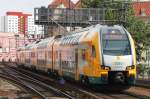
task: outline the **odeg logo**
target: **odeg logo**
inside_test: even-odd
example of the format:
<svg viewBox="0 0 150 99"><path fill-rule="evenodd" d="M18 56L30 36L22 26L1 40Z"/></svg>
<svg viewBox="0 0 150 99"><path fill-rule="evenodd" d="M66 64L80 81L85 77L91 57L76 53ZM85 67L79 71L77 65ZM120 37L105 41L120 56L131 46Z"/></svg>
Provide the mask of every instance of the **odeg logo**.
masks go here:
<svg viewBox="0 0 150 99"><path fill-rule="evenodd" d="M113 65L119 67L123 66L123 62L114 62Z"/></svg>

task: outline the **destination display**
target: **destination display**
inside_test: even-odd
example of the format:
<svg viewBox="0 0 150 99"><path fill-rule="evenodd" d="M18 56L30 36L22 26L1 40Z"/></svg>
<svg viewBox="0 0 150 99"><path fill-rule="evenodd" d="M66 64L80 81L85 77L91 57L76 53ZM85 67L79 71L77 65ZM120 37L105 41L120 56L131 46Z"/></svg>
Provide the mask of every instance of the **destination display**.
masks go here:
<svg viewBox="0 0 150 99"><path fill-rule="evenodd" d="M128 37L124 34L103 34L103 38L105 39L112 40L126 40L127 38Z"/></svg>

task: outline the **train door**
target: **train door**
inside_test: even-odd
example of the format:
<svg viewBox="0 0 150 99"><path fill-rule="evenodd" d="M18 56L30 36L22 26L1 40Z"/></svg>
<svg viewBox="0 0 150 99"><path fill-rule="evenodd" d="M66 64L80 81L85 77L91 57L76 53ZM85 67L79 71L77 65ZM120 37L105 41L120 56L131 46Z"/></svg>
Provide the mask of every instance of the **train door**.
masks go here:
<svg viewBox="0 0 150 99"><path fill-rule="evenodd" d="M78 80L80 79L78 78L82 75L83 77L84 73L84 69L83 71L84 66L86 66L88 64L86 60L86 49L81 47L81 49L79 46L79 48L75 50L75 64L76 62L75 69L75 79Z"/></svg>
<svg viewBox="0 0 150 99"><path fill-rule="evenodd" d="M58 50L54 50L56 51L53 51L53 73L56 75L58 75L59 65L59 55Z"/></svg>
<svg viewBox="0 0 150 99"><path fill-rule="evenodd" d="M76 77L79 81L80 77L79 79L80 76L81 78L87 75L87 73L90 73L91 69L89 65L88 56L88 49L89 49L87 44L83 44L78 46L78 50L76 52L76 59L77 67L76 74L77 72L76 76L78 76Z"/></svg>

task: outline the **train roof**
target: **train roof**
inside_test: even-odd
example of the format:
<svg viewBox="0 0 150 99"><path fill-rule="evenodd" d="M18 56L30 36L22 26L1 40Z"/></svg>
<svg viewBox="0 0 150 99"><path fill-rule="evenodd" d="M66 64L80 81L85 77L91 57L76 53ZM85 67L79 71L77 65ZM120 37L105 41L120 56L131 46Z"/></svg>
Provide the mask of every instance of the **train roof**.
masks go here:
<svg viewBox="0 0 150 99"><path fill-rule="evenodd" d="M23 49L28 50L34 48L46 48L52 44L53 44L54 41L60 41L59 43L60 45L73 44L77 44L83 39L81 38L89 37L87 38L92 37L93 33L94 32L98 30L102 27L112 27L119 28L123 26L117 25L102 25L98 24L96 25L92 25L88 27L80 29L80 30L73 31L68 33L68 34L61 36L63 35L58 35L54 37L50 37L45 39L41 39L43 40L33 42L25 46L20 48L21 50L25 50Z"/></svg>
<svg viewBox="0 0 150 99"><path fill-rule="evenodd" d="M25 50L25 46L22 46L18 48L17 51L24 50Z"/></svg>
<svg viewBox="0 0 150 99"><path fill-rule="evenodd" d="M54 40L54 37L50 37L45 39L44 39L40 41L37 45L37 48L46 48L50 42Z"/></svg>
<svg viewBox="0 0 150 99"><path fill-rule="evenodd" d="M70 44L78 44L81 40L81 39L86 37L90 37L94 34L92 33L96 31L100 31L98 30L102 27L107 27L105 28L109 27L113 27L118 28L123 27L119 25L104 25L96 24L98 25L93 25L86 28L82 28L82 29L71 32L70 32L66 35L63 36L61 40L61 45ZM92 32L90 32L91 30Z"/></svg>
<svg viewBox="0 0 150 99"><path fill-rule="evenodd" d="M81 40L82 38L87 36L90 32L88 31L95 30L96 27L97 29L97 26L101 27L99 26L101 25L93 25L91 26L90 26L86 28L82 28L82 29L71 32L66 35L63 36L61 40L61 45L72 44L78 44Z"/></svg>
<svg viewBox="0 0 150 99"><path fill-rule="evenodd" d="M79 33L91 30L94 28L107 27L123 27L120 25L107 25L95 24L97 25L92 25L88 27L79 29L80 30L77 30L69 32L68 33L68 34L66 35Z"/></svg>
<svg viewBox="0 0 150 99"><path fill-rule="evenodd" d="M70 44L78 44L79 42L79 40L83 34L81 33L76 33L68 35L67 35L63 37L62 37L61 41L61 45Z"/></svg>
<svg viewBox="0 0 150 99"><path fill-rule="evenodd" d="M28 50L33 49L31 48L35 47L36 41L35 41L31 43L30 43L26 45L25 44L25 49Z"/></svg>

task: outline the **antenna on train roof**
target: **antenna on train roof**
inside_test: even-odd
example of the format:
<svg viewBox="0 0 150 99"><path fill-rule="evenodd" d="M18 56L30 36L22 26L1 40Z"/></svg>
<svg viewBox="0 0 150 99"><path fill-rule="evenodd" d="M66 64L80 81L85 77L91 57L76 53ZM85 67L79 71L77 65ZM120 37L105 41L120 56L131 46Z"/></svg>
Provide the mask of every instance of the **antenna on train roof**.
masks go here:
<svg viewBox="0 0 150 99"><path fill-rule="evenodd" d="M25 44L26 47L28 44Z"/></svg>
<svg viewBox="0 0 150 99"><path fill-rule="evenodd" d="M40 42L42 40L38 40L37 39L36 44Z"/></svg>
<svg viewBox="0 0 150 99"><path fill-rule="evenodd" d="M63 36L61 35L57 35L53 38L56 39L61 38Z"/></svg>

